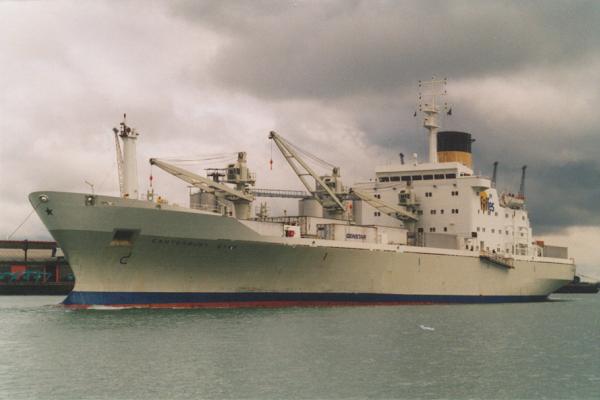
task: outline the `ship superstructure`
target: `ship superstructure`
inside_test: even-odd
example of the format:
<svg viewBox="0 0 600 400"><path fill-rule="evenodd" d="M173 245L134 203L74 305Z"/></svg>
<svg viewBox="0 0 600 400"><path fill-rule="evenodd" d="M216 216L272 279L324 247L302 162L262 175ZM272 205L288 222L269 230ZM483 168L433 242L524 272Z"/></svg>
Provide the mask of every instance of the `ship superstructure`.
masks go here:
<svg viewBox="0 0 600 400"><path fill-rule="evenodd" d="M445 79L421 83L420 106L430 145L428 162L419 163L417 157L377 168L372 180L349 185L343 183L340 168L329 164L330 173L320 175L305 158L318 159L273 131L269 135L307 191L254 188L256 177L248 168L246 152L238 152L237 160L223 168L208 168L206 178L158 157L149 162L192 186L189 209L170 204L150 191L140 200L135 165L135 141L139 135L124 122L115 130L121 188L121 198L86 194L35 191L29 199L67 256L77 278L74 292L65 300L65 304L85 307L93 305L168 307L214 307L453 302L539 301L574 278L575 266L564 249L533 240L524 198L525 166L519 194L499 193L495 186L497 165L492 179L473 173L471 153L473 140L469 132L439 131L438 115L446 106L438 101L445 92ZM262 201L253 215L253 203L260 197L298 198L298 214L271 216ZM123 141L124 152L120 151L119 138Z"/></svg>

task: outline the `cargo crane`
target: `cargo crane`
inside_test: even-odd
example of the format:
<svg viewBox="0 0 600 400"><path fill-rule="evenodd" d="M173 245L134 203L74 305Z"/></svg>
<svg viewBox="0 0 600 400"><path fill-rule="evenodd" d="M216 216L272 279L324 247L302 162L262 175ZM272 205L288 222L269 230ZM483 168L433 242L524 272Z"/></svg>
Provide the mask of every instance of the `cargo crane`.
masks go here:
<svg viewBox="0 0 600 400"><path fill-rule="evenodd" d="M418 220L417 216L405 207L400 205L393 205L385 202L363 191L354 188L350 188L349 193L359 199L364 201L371 206L381 212L406 222L413 222Z"/></svg>
<svg viewBox="0 0 600 400"><path fill-rule="evenodd" d="M304 185L311 194L313 198L319 202L328 213L329 217L338 217L346 215L347 219L351 219L346 210L342 200L351 199L356 199L361 200L383 213L397 218L404 221L415 221L418 219L416 215L403 206L389 204L361 190L350 188L346 189L342 184L339 167L333 166L305 151L301 151L309 157L327 165L332 166L332 176L320 176L315 173L298 154L301 150L272 130L269 136L275 143L294 171ZM315 179L315 185L314 190L307 179L307 175Z"/></svg>
<svg viewBox="0 0 600 400"><path fill-rule="evenodd" d="M343 187L340 177L340 171L339 167L334 166L319 159L311 154L301 150L272 130L268 138L273 140L293 170L310 193L312 197L320 203L323 208L331 217L338 218L342 218L346 212L346 208L343 203L342 198L349 193ZM329 176L320 176L300 157L299 152L303 152L307 156L322 163L332 166L332 174ZM309 182L307 176L311 176L315 181L314 189Z"/></svg>
<svg viewBox="0 0 600 400"><path fill-rule="evenodd" d="M226 183L234 184L236 188L232 188L218 181L218 179L203 177L194 173L156 158L150 159L150 164L155 165L163 170L180 179L201 190L201 194L205 195L205 202L216 206L220 198L230 201L234 204L236 218L249 220L251 209L250 203L255 199L255 195L251 191L250 186L254 186L255 178L254 174L250 172L246 164L246 152L239 152L236 164L229 164L225 171Z"/></svg>

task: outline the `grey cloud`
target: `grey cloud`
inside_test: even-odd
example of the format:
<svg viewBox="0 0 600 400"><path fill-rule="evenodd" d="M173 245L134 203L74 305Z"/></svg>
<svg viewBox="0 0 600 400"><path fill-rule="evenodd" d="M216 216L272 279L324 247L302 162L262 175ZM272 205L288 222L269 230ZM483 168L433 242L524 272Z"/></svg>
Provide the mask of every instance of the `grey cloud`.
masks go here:
<svg viewBox="0 0 600 400"><path fill-rule="evenodd" d="M174 8L177 14L227 35L228 40L214 60L212 73L222 84L266 98L282 99L297 98L337 98L363 93L385 93L412 85L417 76L426 77L439 71L454 78L491 75L539 64L571 63L598 49L600 30L598 22L600 6L597 2L462 2L415 2L331 1L327 2L252 2L224 3L188 2L180 3Z"/></svg>

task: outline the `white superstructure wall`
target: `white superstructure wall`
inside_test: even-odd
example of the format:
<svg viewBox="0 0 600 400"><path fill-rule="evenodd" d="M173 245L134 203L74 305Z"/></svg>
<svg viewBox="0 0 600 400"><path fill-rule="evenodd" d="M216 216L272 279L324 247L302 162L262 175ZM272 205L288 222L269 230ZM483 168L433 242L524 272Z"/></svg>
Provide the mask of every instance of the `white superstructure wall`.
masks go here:
<svg viewBox="0 0 600 400"><path fill-rule="evenodd" d="M491 187L490 179L479 176L475 176L469 168L454 162L434 164L430 163L392 166L382 168L377 171L377 181L370 184L369 193L378 195L383 201L398 205L400 192L410 192L417 200L415 206L419 219L414 227L417 239L425 234L433 234L456 235L458 248L471 251L485 251L505 254L532 255L532 234L526 209L510 209L501 205L497 190ZM380 218L374 217L376 225L384 221Z"/></svg>

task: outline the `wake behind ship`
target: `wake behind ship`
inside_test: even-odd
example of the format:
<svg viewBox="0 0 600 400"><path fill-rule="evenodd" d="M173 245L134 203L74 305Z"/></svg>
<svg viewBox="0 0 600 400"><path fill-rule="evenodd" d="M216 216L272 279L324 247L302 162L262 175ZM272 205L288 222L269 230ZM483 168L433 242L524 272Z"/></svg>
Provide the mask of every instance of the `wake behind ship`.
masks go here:
<svg viewBox="0 0 600 400"><path fill-rule="evenodd" d="M254 188L255 176L248 170L246 152L238 153L237 161L224 168L210 168L205 178L159 158L149 162L195 187L189 208L169 204L149 190L144 199L140 199L137 180L135 144L139 134L124 122L115 130L121 197L50 191L31 192L29 200L67 258L76 276L76 287L63 303L77 308L97 305L139 307L264 307L367 304L464 303L540 301L574 278L575 266L566 249L534 241L525 204L525 166L519 194L499 193L495 186L496 167L493 179L473 174L470 133L438 130L437 117L442 108L435 103L446 81L424 82L421 109L429 136L429 161L422 164L413 156L412 161L376 168L374 179L347 187L342 182L339 167L333 167L329 175L318 175L306 158L317 159L273 131L270 136L308 192ZM254 216L252 210L257 197L298 197L297 215L269 216L267 203L260 203Z"/></svg>

